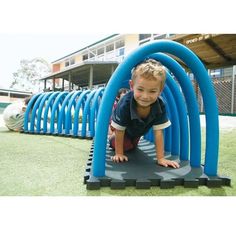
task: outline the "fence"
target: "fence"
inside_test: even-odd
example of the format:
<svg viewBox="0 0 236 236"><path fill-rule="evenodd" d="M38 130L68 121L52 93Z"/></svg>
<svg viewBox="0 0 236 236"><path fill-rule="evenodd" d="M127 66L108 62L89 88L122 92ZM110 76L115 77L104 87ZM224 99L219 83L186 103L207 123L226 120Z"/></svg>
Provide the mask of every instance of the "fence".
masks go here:
<svg viewBox="0 0 236 236"><path fill-rule="evenodd" d="M223 77L219 78L212 78L213 84L215 91L217 99L218 104L219 114L224 115L236 115L236 83L233 81L236 80L236 74L234 80L232 76ZM192 81L195 90L199 106L199 108L200 112L204 113L204 109L203 102L199 87L198 86L195 80Z"/></svg>

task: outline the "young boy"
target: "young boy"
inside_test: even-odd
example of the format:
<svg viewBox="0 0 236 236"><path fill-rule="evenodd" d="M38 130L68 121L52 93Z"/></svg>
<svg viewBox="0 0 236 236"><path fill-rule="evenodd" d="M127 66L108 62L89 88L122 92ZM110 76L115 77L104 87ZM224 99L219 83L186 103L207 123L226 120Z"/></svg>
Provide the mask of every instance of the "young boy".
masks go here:
<svg viewBox="0 0 236 236"><path fill-rule="evenodd" d="M156 61L152 59L149 59L138 65L132 70L132 77L130 81L130 85L131 91L124 96L117 105L113 112L111 125L113 132L109 138L110 145L115 151L115 155L111 158L115 162L119 162L128 161L128 157L123 152L133 150L138 144L140 137L144 135L153 126L155 140L157 159L157 163L165 167L179 168L179 164L174 161L166 160L164 157L164 149L162 129L166 128L171 124L167 117L164 103L159 97L164 87L166 77L164 68Z"/></svg>

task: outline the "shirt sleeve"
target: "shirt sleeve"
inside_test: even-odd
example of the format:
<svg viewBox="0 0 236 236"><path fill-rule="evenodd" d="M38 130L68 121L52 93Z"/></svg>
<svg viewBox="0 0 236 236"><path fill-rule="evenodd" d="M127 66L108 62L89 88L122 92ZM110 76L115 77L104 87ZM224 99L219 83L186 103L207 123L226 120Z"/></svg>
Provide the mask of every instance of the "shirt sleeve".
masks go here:
<svg viewBox="0 0 236 236"><path fill-rule="evenodd" d="M157 115L157 117L153 125L153 129L155 130L159 130L164 129L170 126L171 124L170 120L168 118L166 111L166 109L164 101L160 98L157 100L159 100L159 104L161 109L161 113Z"/></svg>
<svg viewBox="0 0 236 236"><path fill-rule="evenodd" d="M112 119L111 126L118 130L125 130L129 123L130 113L130 106L128 102L123 102L121 101L117 103L117 105L113 111L112 115Z"/></svg>

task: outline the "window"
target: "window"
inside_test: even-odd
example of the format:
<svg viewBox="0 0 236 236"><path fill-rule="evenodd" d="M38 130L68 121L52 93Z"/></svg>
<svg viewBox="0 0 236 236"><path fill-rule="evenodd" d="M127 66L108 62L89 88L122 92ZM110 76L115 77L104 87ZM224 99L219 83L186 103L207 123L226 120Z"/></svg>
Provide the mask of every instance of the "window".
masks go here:
<svg viewBox="0 0 236 236"><path fill-rule="evenodd" d="M75 63L75 58L71 58L70 61L70 65L76 64Z"/></svg>
<svg viewBox="0 0 236 236"><path fill-rule="evenodd" d="M97 50L97 55L100 55L104 53L104 47L100 48Z"/></svg>
<svg viewBox="0 0 236 236"><path fill-rule="evenodd" d="M68 59L66 62L65 60L65 67L68 67L70 64Z"/></svg>
<svg viewBox="0 0 236 236"><path fill-rule="evenodd" d="M117 57L120 56L124 55L124 50L126 49L123 48L121 48L116 51L116 55Z"/></svg>
<svg viewBox="0 0 236 236"><path fill-rule="evenodd" d="M124 40L119 40L121 41L117 41L115 44L115 48L117 49L123 47L124 47L125 43L124 44Z"/></svg>
<svg viewBox="0 0 236 236"><path fill-rule="evenodd" d="M75 64L75 58L73 57L74 58L67 59L65 62L65 67L67 67L71 65Z"/></svg>
<svg viewBox="0 0 236 236"><path fill-rule="evenodd" d="M151 34L139 34L139 41L146 39L151 37Z"/></svg>
<svg viewBox="0 0 236 236"><path fill-rule="evenodd" d="M82 57L83 61L88 60L88 54L84 54Z"/></svg>
<svg viewBox="0 0 236 236"><path fill-rule="evenodd" d="M106 46L106 52L110 52L110 51L114 50L114 44L113 43L111 44Z"/></svg>

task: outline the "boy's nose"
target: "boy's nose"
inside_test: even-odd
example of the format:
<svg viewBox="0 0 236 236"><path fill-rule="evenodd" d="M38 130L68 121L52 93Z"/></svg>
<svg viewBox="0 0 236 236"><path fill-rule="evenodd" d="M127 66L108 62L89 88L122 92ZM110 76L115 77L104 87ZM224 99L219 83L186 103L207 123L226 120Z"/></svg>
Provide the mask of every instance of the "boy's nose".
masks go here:
<svg viewBox="0 0 236 236"><path fill-rule="evenodd" d="M145 92L141 95L144 95L141 97L145 98L148 98L148 93Z"/></svg>

